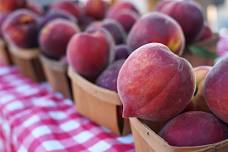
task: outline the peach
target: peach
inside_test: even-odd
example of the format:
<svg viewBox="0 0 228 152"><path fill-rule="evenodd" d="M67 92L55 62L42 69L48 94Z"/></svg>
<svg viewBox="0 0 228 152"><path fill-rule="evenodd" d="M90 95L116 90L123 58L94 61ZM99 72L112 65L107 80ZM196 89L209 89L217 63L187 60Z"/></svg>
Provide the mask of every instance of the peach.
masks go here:
<svg viewBox="0 0 228 152"><path fill-rule="evenodd" d="M121 60L117 61L108 66L102 73L98 78L96 81L96 83L97 85L110 90L118 92L117 91L117 79L119 72L119 71L123 64L125 60Z"/></svg>
<svg viewBox="0 0 228 152"><path fill-rule="evenodd" d="M145 44L155 42L161 43L169 47L170 50L176 54L181 55L183 51L185 45L185 41L182 29L181 28L175 20L168 16L160 13L149 13L138 20L133 27L130 32L127 39L127 43L131 50L132 51Z"/></svg>
<svg viewBox="0 0 228 152"><path fill-rule="evenodd" d="M26 0L1 0L0 3L0 12L10 12L20 8L24 8L26 4Z"/></svg>
<svg viewBox="0 0 228 152"><path fill-rule="evenodd" d="M133 11L138 14L139 14L139 12L137 8L130 2L125 1L121 1L117 3L110 8L107 14L108 19L109 18L114 16L120 12L124 10L129 10Z"/></svg>
<svg viewBox="0 0 228 152"><path fill-rule="evenodd" d="M8 15L8 13L0 13L0 38L3 38L2 29L3 22L5 21Z"/></svg>
<svg viewBox="0 0 228 152"><path fill-rule="evenodd" d="M45 55L51 58L58 59L59 59L64 56L65 56L66 52L66 48L69 41L74 34L79 32L80 31L77 25L72 22L65 19L57 19L48 23L41 31L39 38L39 42L41 50Z"/></svg>
<svg viewBox="0 0 228 152"><path fill-rule="evenodd" d="M102 22L100 21L95 21L93 22L87 26L86 30L84 31L89 32L95 32L95 31L100 29L102 24Z"/></svg>
<svg viewBox="0 0 228 152"><path fill-rule="evenodd" d="M202 41L210 39L213 35L213 33L211 29L208 24L204 23L203 29L201 30L200 34L197 39L197 41Z"/></svg>
<svg viewBox="0 0 228 152"><path fill-rule="evenodd" d="M122 59L126 59L130 54L130 52L128 46L126 44L122 44L120 45L116 45L113 49L114 55L113 60L116 61Z"/></svg>
<svg viewBox="0 0 228 152"><path fill-rule="evenodd" d="M160 133L160 136L166 140L170 145L183 147L184 146L199 146L208 144L212 144L223 140L227 138L227 130L226 126L213 115L209 113L199 111L195 111L193 112L187 112L180 115L170 120L162 129Z"/></svg>
<svg viewBox="0 0 228 152"><path fill-rule="evenodd" d="M213 66L213 67L209 72L206 78L204 88L204 97L207 103L210 110L219 118L225 122L228 123L228 96L227 92L228 88L228 56L226 56L223 58Z"/></svg>
<svg viewBox="0 0 228 152"><path fill-rule="evenodd" d="M115 42L110 32L104 28L99 28L99 29L92 31L83 31L86 33L93 33L91 34L98 32L104 33L103 34L108 42L110 47L110 63L111 63L113 54L113 50L112 52L111 49L112 51L115 45Z"/></svg>
<svg viewBox="0 0 228 152"><path fill-rule="evenodd" d="M196 87L194 95L192 98L190 105L187 107L187 111L202 111L209 112L209 109L203 96L203 92L204 82L206 77L208 73L211 69L213 67L209 66L199 66L195 68L193 68L196 80Z"/></svg>
<svg viewBox="0 0 228 152"><path fill-rule="evenodd" d="M80 28L84 31L87 27L88 29L88 26L92 24L94 22L95 22L97 21L93 18L84 14L83 14L81 18L79 20L79 24Z"/></svg>
<svg viewBox="0 0 228 152"><path fill-rule="evenodd" d="M138 19L139 17L139 15L133 11L129 10L124 10L120 12L119 13L112 17L110 17L110 18L115 20L120 23L127 33L131 30L132 27Z"/></svg>
<svg viewBox="0 0 228 152"><path fill-rule="evenodd" d="M44 10L42 6L39 4L33 1L28 1L26 4L26 8L38 14L39 15L43 15L44 14Z"/></svg>
<svg viewBox="0 0 228 152"><path fill-rule="evenodd" d="M100 22L94 22L89 26L87 27L86 31L95 31L99 29L100 28L105 28L112 36L116 44L120 44L125 42L126 34L123 28L119 23L114 20L110 19L105 19L104 21Z"/></svg>
<svg viewBox="0 0 228 152"><path fill-rule="evenodd" d="M197 3L193 1L179 0L172 0L172 2L168 1L165 3L164 3L162 7L160 7L158 11L160 12L168 15L175 19L180 25L182 27L185 37L187 43L190 43L194 41L198 36L203 28L204 20L202 9Z"/></svg>
<svg viewBox="0 0 228 152"><path fill-rule="evenodd" d="M180 57L171 52L168 47L162 44L158 43L149 43L137 49L127 58L120 71L117 82L118 93L123 104L123 117L136 117L147 120L154 121L164 121L169 119L181 112L190 102L190 100L194 92L195 85L195 81L192 68L189 62L183 58Z"/></svg>
<svg viewBox="0 0 228 152"><path fill-rule="evenodd" d="M60 1L51 5L51 9L60 10L65 11L71 14L77 18L78 19L79 19L82 13L81 10L80 6L74 2L69 0L62 0L64 1Z"/></svg>
<svg viewBox="0 0 228 152"><path fill-rule="evenodd" d="M66 19L76 23L77 21L77 19L72 15L71 14L64 11L56 10L51 10L47 12L47 14L40 19L38 26L39 31L48 23L52 21L52 20L59 19Z"/></svg>
<svg viewBox="0 0 228 152"><path fill-rule="evenodd" d="M168 3L174 1L172 0L161 0L163 1L159 1L158 4L157 3L155 10L157 11L161 11L159 10L163 9L164 6Z"/></svg>
<svg viewBox="0 0 228 152"><path fill-rule="evenodd" d="M92 17L98 20L100 20L104 18L108 9L108 3L106 1L102 0L88 0L85 5L84 7L85 11L85 12L87 15Z"/></svg>
<svg viewBox="0 0 228 152"><path fill-rule="evenodd" d="M2 27L3 35L6 41L17 46L17 47L26 48L30 48L37 47L38 43L38 28L37 30L38 19L39 19L37 15L31 11L30 10L22 9L20 10L18 10L10 14L4 22Z"/></svg>
<svg viewBox="0 0 228 152"><path fill-rule="evenodd" d="M102 23L102 27L106 29L108 31L109 31L115 41L116 44L124 43L126 38L126 34L127 35L124 30L122 26L117 22L115 20L109 19L105 19Z"/></svg>
<svg viewBox="0 0 228 152"><path fill-rule="evenodd" d="M100 30L95 32L89 33L83 33L75 34L71 39L68 45L67 50L67 56L68 62L76 72L88 79L92 81L96 79L107 66L109 64L110 56L111 45L107 36L109 33L104 30Z"/></svg>

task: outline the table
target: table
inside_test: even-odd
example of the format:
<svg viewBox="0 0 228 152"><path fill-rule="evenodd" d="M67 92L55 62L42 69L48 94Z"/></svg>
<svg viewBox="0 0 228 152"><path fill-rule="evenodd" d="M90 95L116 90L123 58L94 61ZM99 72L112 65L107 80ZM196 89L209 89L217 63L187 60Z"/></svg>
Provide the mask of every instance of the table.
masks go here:
<svg viewBox="0 0 228 152"><path fill-rule="evenodd" d="M61 95L50 91L47 86L35 83L21 75L17 68L8 66L0 65L0 152L12 152L16 151L21 152L78 152L83 151L99 152L106 151L113 152L117 151L124 152L130 152L134 151L133 140L131 135L120 137L112 133L107 129L101 127L82 116L77 112L72 101L68 99L64 99Z"/></svg>

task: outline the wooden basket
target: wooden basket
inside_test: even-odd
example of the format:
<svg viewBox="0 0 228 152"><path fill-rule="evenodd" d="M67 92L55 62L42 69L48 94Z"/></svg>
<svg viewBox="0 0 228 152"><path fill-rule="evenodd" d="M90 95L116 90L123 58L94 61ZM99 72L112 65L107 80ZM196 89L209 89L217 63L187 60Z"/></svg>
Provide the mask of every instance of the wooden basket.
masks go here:
<svg viewBox="0 0 228 152"><path fill-rule="evenodd" d="M58 92L62 93L64 97L69 98L71 98L71 93L70 80L67 74L67 69L68 65L65 63L58 61L50 59L42 55L41 56L41 60L44 70L47 80L50 84L53 90Z"/></svg>
<svg viewBox="0 0 228 152"><path fill-rule="evenodd" d="M145 124L140 121L139 119L135 118L130 118L131 127L134 139L135 144L136 152L228 152L228 139L214 144L206 145L202 146L184 147L179 147L171 146L163 139Z"/></svg>
<svg viewBox="0 0 228 152"><path fill-rule="evenodd" d="M72 70L72 68L69 68L68 73L72 83L73 95L73 96L75 100L77 111L90 119L100 125L108 128L113 132L120 135L124 135L130 133L130 127L129 120L127 119L122 118L120 111L122 111L122 104L117 93L113 91L108 90L95 85L82 77Z"/></svg>
<svg viewBox="0 0 228 152"><path fill-rule="evenodd" d="M4 64L8 65L12 64L12 60L8 50L7 51L7 46L5 42L3 41L5 40L0 39L0 62Z"/></svg>
<svg viewBox="0 0 228 152"><path fill-rule="evenodd" d="M203 65L207 65L212 66L214 63L214 59L206 56L196 54L191 52L192 51L186 50L185 50L183 55L182 57L186 58L192 65L194 67ZM216 53L216 49L218 40L219 40L219 36L216 34L215 33L211 39L200 42L195 43L192 45L196 46L200 48L206 49L210 52L214 54Z"/></svg>
<svg viewBox="0 0 228 152"><path fill-rule="evenodd" d="M18 67L22 74L28 77L34 81L39 82L44 81L45 79L44 74L41 63L39 57L39 50L37 49L24 49L13 46L14 45L9 45L9 51L13 61Z"/></svg>

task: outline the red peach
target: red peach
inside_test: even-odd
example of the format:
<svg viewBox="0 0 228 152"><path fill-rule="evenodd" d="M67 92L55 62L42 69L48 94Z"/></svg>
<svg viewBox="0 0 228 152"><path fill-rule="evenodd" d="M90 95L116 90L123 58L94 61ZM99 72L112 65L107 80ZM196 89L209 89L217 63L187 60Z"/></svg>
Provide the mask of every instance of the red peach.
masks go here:
<svg viewBox="0 0 228 152"><path fill-rule="evenodd" d="M158 11L162 10L164 6L168 3L174 1L172 0L162 0L161 2L160 0L156 6L155 10Z"/></svg>
<svg viewBox="0 0 228 152"><path fill-rule="evenodd" d="M84 14L80 17L79 22L79 24L80 28L84 31L88 26L94 22L96 22L94 18L91 17Z"/></svg>
<svg viewBox="0 0 228 152"><path fill-rule="evenodd" d="M185 37L187 43L190 43L194 41L200 33L203 27L204 21L204 19L202 9L197 3L191 0L190 1L182 0L172 0L171 2L169 1L163 4L163 5L158 11L160 12L168 15L175 19L180 25L182 27Z"/></svg>
<svg viewBox="0 0 228 152"><path fill-rule="evenodd" d="M210 110L219 118L225 122L228 123L228 96L227 92L228 88L228 56L226 56L223 58L213 66L213 67L209 72L206 78L204 88L204 97L207 103Z"/></svg>
<svg viewBox="0 0 228 152"><path fill-rule="evenodd" d="M181 28L175 20L168 16L160 13L149 13L138 20L131 30L129 34L127 39L127 43L131 50L132 51L145 44L155 42L161 43L169 47L170 50L176 54L181 55L183 51L185 45L185 41L182 29Z"/></svg>
<svg viewBox="0 0 228 152"><path fill-rule="evenodd" d="M100 21L95 21L93 22L87 26L86 30L84 31L89 32L94 32L100 29L101 28L102 22Z"/></svg>
<svg viewBox="0 0 228 152"><path fill-rule="evenodd" d="M67 12L71 14L77 18L78 19L80 18L81 14L81 10L80 6L72 1L68 0L62 0L64 1L60 1L56 3L55 2L52 6L51 4L51 9L62 10Z"/></svg>
<svg viewBox="0 0 228 152"><path fill-rule="evenodd" d="M126 34L123 28L119 23L114 20L110 19L105 19L104 21L100 22L94 22L90 25L87 27L86 31L90 32L91 31L95 31L101 29L99 28L103 28L107 30L112 36L116 44L120 44L125 42Z"/></svg>
<svg viewBox="0 0 228 152"><path fill-rule="evenodd" d="M1 0L0 3L0 12L10 12L20 8L24 8L26 4L26 0Z"/></svg>
<svg viewBox="0 0 228 152"><path fill-rule="evenodd" d="M41 31L39 39L39 43L41 48L41 51L47 56L51 58L58 59L59 59L64 56L65 56L67 45L72 36L80 31L77 25L76 25L72 22L65 19L57 19L48 23Z"/></svg>
<svg viewBox="0 0 228 152"><path fill-rule="evenodd" d="M139 18L139 15L133 11L129 10L124 10L120 12L119 13L112 17L108 17L115 20L120 23L127 33L131 30L132 27Z"/></svg>
<svg viewBox="0 0 228 152"><path fill-rule="evenodd" d="M107 89L112 90L117 92L117 79L119 72L119 71L123 64L125 60L118 60L107 67L98 78L96 81L96 83L97 85Z"/></svg>
<svg viewBox="0 0 228 152"><path fill-rule="evenodd" d="M114 54L113 52L114 55L113 60L116 61L122 59L126 59L130 54L130 52L128 46L125 44L121 44L123 45L116 45L113 50Z"/></svg>
<svg viewBox="0 0 228 152"><path fill-rule="evenodd" d="M203 92L204 82L206 77L208 73L211 69L213 67L209 66L199 66L195 68L193 68L196 80L196 89L193 97L192 98L190 105L187 107L186 111L202 111L209 112L209 109L205 100L203 96Z"/></svg>
<svg viewBox="0 0 228 152"><path fill-rule="evenodd" d="M33 1L28 1L26 4L26 8L38 14L39 15L43 15L44 14L44 10L42 6L39 4Z"/></svg>
<svg viewBox="0 0 228 152"><path fill-rule="evenodd" d="M71 21L77 23L77 19L74 16L67 12L59 10L51 10L47 12L45 16L44 16L39 20L38 27L39 31L48 23L52 21L52 20L59 19L66 19Z"/></svg>
<svg viewBox="0 0 228 152"><path fill-rule="evenodd" d="M37 30L38 19L39 19L37 15L31 11L30 10L22 9L20 10L18 10L10 14L9 15L5 21L4 21L2 29L5 40L9 42L10 43L22 48L30 48L37 47L38 43L38 28Z"/></svg>
<svg viewBox="0 0 228 152"><path fill-rule="evenodd" d="M137 8L133 5L133 3L125 1L121 1L117 3L110 8L107 14L108 19L109 18L114 16L120 12L124 10L129 10L133 11L138 14L139 14L139 12Z"/></svg>
<svg viewBox="0 0 228 152"><path fill-rule="evenodd" d="M200 34L197 39L197 41L202 41L210 39L213 35L213 33L211 29L208 24L204 23L203 29L201 30Z"/></svg>
<svg viewBox="0 0 228 152"><path fill-rule="evenodd" d="M127 35L124 30L122 26L117 22L115 20L109 19L105 19L102 23L102 27L106 29L108 31L109 31L115 41L116 44L124 43L126 38L126 34Z"/></svg>
<svg viewBox="0 0 228 152"><path fill-rule="evenodd" d="M169 119L183 111L186 106L190 103L190 100L194 92L195 82L192 68L189 62L183 58L180 57L171 52L165 45L158 43L151 43L142 46L136 50L127 58L120 71L117 82L118 93L123 104L123 117L136 117L147 120L156 121L164 121Z"/></svg>
<svg viewBox="0 0 228 152"><path fill-rule="evenodd" d="M108 32L103 32L106 30L101 30L91 33L83 33L75 34L70 41L67 48L67 58L69 63L75 71L79 73L81 75L90 80L95 80L107 66L109 62L110 58L110 55L111 45L107 37Z"/></svg>
<svg viewBox="0 0 228 152"><path fill-rule="evenodd" d="M180 115L170 120L163 128L160 133L160 136L166 140L170 145L183 147L184 146L198 146L216 143L221 141L227 138L227 127L213 115L209 113L197 111L193 111L195 112L187 112Z"/></svg>
<svg viewBox="0 0 228 152"><path fill-rule="evenodd" d="M108 3L106 1L102 0L88 0L85 5L84 10L85 8L85 13L89 16L90 16L98 20L103 19L105 16L108 9Z"/></svg>
<svg viewBox="0 0 228 152"><path fill-rule="evenodd" d="M103 34L108 42L110 47L110 55L109 58L110 56L110 64L111 62L113 58L112 59L113 55L113 51L112 52L111 50L113 50L113 49L115 45L115 42L110 32L104 28L102 28L92 31L85 31L85 33L91 33L92 34L98 32L104 33Z"/></svg>

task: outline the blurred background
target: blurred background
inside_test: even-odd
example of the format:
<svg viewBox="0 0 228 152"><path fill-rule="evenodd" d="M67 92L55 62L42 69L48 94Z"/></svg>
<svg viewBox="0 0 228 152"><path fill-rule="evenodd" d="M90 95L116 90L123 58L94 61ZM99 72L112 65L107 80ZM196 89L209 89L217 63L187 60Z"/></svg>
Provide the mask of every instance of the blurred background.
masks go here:
<svg viewBox="0 0 228 152"><path fill-rule="evenodd" d="M213 31L218 32L226 28L228 28L228 0L194 0L199 3L200 3L204 10L204 15L207 19L210 26L213 30ZM126 0L132 2L137 7L138 7L141 12L142 13L146 13L151 10L153 10L154 7L159 0ZM46 6L51 3L53 3L57 1L62 1L60 0L32 0L30 1L35 1L39 3L44 6ZM79 1L82 2L86 2L86 0L74 0L75 2ZM118 1L122 1L120 0L106 0L109 1L115 2Z"/></svg>

